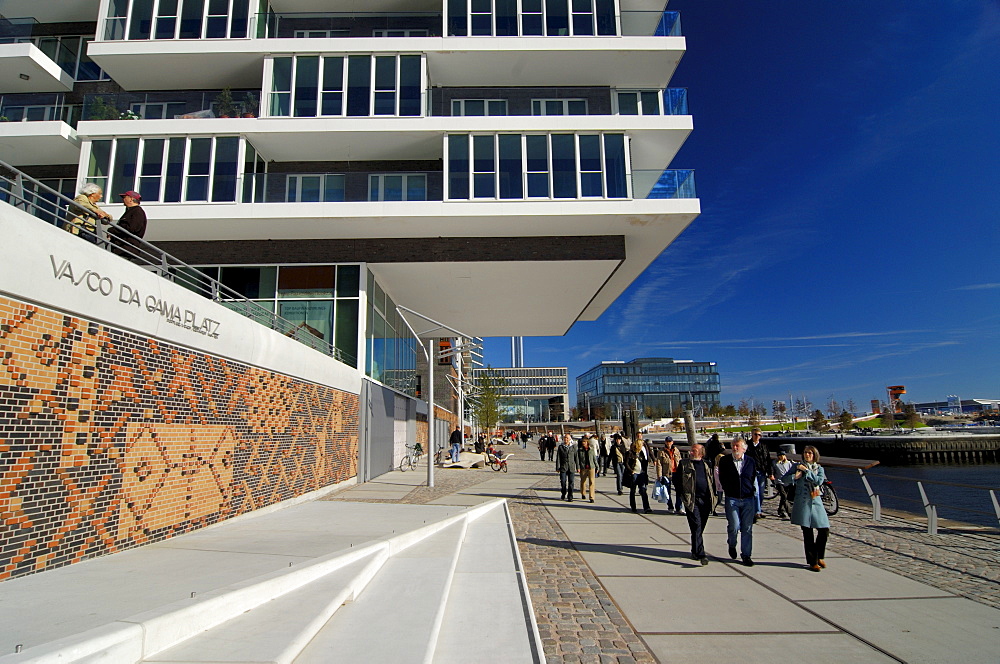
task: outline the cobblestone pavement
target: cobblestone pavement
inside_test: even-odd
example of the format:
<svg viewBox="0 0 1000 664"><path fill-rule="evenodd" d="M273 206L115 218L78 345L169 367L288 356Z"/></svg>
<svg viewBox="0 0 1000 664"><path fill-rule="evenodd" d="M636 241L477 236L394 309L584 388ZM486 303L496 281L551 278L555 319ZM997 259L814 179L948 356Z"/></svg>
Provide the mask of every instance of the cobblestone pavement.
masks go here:
<svg viewBox="0 0 1000 664"><path fill-rule="evenodd" d="M832 519L828 548L833 551L996 608L1000 608L1000 535L990 532L974 532L939 528L939 535L929 535L923 522L883 514L881 523L871 521L871 510L845 506L842 502L840 510ZM799 528L786 521L769 518L756 524L795 537L801 537Z"/></svg>
<svg viewBox="0 0 1000 664"><path fill-rule="evenodd" d="M589 567L532 489L521 494L509 504L526 576L547 662L554 664L573 663L627 664L657 661L624 617ZM558 488L558 478L551 477L536 483L537 488Z"/></svg>

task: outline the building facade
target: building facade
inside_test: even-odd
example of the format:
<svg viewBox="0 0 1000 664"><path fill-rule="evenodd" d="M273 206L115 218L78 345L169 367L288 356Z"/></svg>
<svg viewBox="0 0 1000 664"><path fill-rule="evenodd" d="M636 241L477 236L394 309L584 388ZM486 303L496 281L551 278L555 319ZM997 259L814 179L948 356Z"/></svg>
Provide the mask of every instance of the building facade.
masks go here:
<svg viewBox="0 0 1000 664"><path fill-rule="evenodd" d="M502 421L507 423L518 422L534 422L567 421L570 413L568 406L568 371L566 367L490 367L477 369L474 376L481 376L484 372L503 382L505 387L502 394L503 406Z"/></svg>
<svg viewBox="0 0 1000 664"><path fill-rule="evenodd" d="M648 417L665 417L690 407L706 413L714 406L719 405L720 379L716 363L666 358L636 358L629 362L613 361L604 362L588 370L576 378L577 407L583 412L601 408L605 417L619 417L621 409L635 408Z"/></svg>
<svg viewBox="0 0 1000 664"><path fill-rule="evenodd" d="M655 0L372 0L363 6L327 0L2 0L0 21L0 220L31 227L10 205L28 196L46 200L57 215L86 182L104 188L104 209L117 219L124 211L118 193L137 190L149 220L145 239L192 267L168 271L208 298L188 308L240 314L271 327L258 335L227 322L228 340L171 336L173 357L218 369L210 411L214 418L239 394L260 396L252 381L268 380L291 389L287 409L322 404L314 420L343 422L344 435L324 442L324 465L315 459L313 430L268 400L237 409L241 417L218 425L267 429L260 413L284 417L283 447L266 452L293 477L315 467L309 479L262 499L247 487L224 483L215 507L193 521L174 511L158 521L160 529L59 553L59 564L206 525L275 500L388 471L410 442L427 436L426 366L462 381L477 358L424 358L429 339L562 335L578 320L595 320L700 213L692 171L671 169L671 162L693 128L685 91L668 85L686 46L678 15ZM140 325L151 311L59 295L75 281L46 275L66 268L42 244L26 242L10 254L43 276L28 284L0 264L0 295L14 320L49 315L51 326L29 332L14 350L30 366L3 390L0 410L0 440L44 414L59 441L94 440L110 465L147 424L170 458L182 458L183 432L168 435L168 420L203 417L192 397L165 410L127 410L136 428L88 418L70 424L45 409L77 408L70 394L55 397L28 384L31 371L45 371L33 349L67 325L139 346L161 360L162 329ZM120 258L98 256L99 247L66 247L75 264L100 264L109 281L147 279ZM518 395L539 418L565 408L565 369L558 391ZM0 545L0 573L20 574L45 562ZM462 412L455 385L434 382L438 419ZM312 338L328 357L288 354L273 335ZM102 417L168 375L155 371L126 395L108 393ZM29 514L33 500L46 498L32 485L29 496L7 495ZM258 449L239 436L227 438L240 455ZM44 559L48 534L33 538ZM184 373L169 389L187 391ZM228 361L244 362L237 373L227 372ZM238 372L242 392L227 387ZM114 356L125 373L131 358ZM142 330L141 340L121 335Z"/></svg>

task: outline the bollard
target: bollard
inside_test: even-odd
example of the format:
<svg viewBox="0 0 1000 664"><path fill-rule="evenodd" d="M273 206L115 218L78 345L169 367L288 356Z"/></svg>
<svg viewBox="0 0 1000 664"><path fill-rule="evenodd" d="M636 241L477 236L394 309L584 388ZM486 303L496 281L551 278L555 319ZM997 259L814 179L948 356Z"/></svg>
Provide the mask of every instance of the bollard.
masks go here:
<svg viewBox="0 0 1000 664"><path fill-rule="evenodd" d="M874 492L868 481L867 476L866 477L862 468L857 468L872 504L873 514L872 521L881 521L881 511L880 496Z"/></svg>
<svg viewBox="0 0 1000 664"><path fill-rule="evenodd" d="M917 483L928 519L928 534L933 535L938 535L937 520L937 510L935 505L931 504L927 496L922 483L918 481Z"/></svg>

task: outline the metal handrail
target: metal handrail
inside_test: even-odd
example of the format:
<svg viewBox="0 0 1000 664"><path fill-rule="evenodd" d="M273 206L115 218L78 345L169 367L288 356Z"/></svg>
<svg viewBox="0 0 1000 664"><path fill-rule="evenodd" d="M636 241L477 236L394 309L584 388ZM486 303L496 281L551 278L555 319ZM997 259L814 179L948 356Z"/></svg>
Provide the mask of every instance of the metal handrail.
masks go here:
<svg viewBox="0 0 1000 664"><path fill-rule="evenodd" d="M139 265L151 268L154 273L195 293L220 304L255 321L347 364L353 365L353 358L331 344L317 337L301 327L264 308L233 289L210 277L119 226L115 226L109 231L105 230L100 220L80 209L74 201L5 162L0 161L0 199L15 207L59 228L66 228L72 223L69 218L90 217L96 227L93 231L76 224L78 237Z"/></svg>

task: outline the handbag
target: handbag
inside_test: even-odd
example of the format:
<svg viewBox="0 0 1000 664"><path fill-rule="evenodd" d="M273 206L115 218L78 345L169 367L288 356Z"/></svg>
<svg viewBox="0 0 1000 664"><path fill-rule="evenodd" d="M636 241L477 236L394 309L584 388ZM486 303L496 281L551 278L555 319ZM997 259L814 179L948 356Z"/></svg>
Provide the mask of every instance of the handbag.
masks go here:
<svg viewBox="0 0 1000 664"><path fill-rule="evenodd" d="M622 481L622 486L629 488L634 488L634 475L626 470L623 472Z"/></svg>

